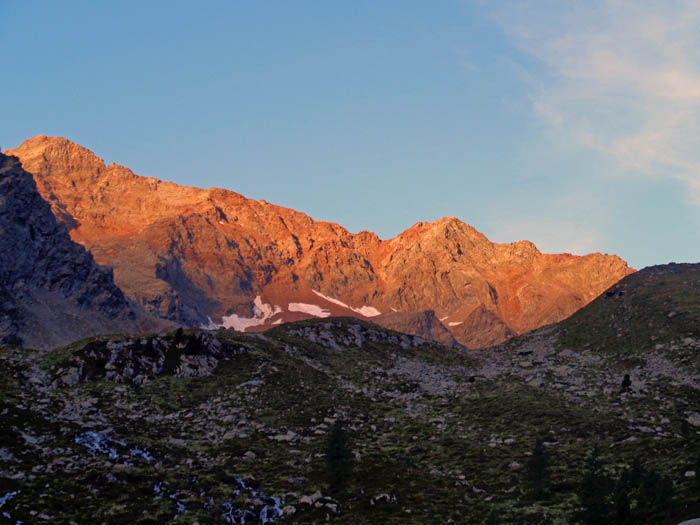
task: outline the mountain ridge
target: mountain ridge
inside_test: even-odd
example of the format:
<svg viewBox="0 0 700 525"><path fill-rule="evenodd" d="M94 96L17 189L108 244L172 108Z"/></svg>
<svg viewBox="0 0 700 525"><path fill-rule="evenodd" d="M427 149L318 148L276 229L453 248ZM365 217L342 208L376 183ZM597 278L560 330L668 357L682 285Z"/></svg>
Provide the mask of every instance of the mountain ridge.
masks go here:
<svg viewBox="0 0 700 525"><path fill-rule="evenodd" d="M278 322L316 316L341 315L363 316L360 311L375 313L435 311L461 343L471 347L494 345L511 336L563 319L632 271L618 256L600 255L542 254L530 241L494 244L474 228L454 217L417 223L391 239L381 240L375 233L364 231L354 234L336 223L314 220L306 214L219 188L200 189L140 176L118 164L107 165L88 149L63 138L38 136L7 152L18 156L59 219L69 228L71 238L89 250L99 264L114 267L115 281L129 297L159 316L188 325L224 325L227 318L237 322L246 318L247 330L262 330ZM281 311L268 317L256 304L269 306L270 312Z"/></svg>

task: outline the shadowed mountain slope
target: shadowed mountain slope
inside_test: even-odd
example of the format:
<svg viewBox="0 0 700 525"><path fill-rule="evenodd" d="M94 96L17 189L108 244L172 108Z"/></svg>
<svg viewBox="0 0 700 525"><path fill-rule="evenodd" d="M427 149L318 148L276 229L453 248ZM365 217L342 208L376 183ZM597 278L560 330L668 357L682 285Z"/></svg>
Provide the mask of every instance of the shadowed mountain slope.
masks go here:
<svg viewBox="0 0 700 525"><path fill-rule="evenodd" d="M541 338L544 333L554 346L580 352L591 352L607 358L623 360L628 358L644 367L645 361L656 355L669 357L681 364L684 360L694 368L700 369L700 341L700 264L683 264L672 263L645 268L626 277L611 287L589 304L562 322L513 339L502 347L516 349L533 339Z"/></svg>
<svg viewBox="0 0 700 525"><path fill-rule="evenodd" d="M3 342L41 348L64 344L89 335L119 332L134 332L172 326L169 322L155 319L130 303L113 281L111 269L96 266L91 255L81 246L71 241L65 226L57 221L48 205L38 193L32 176L23 170L18 160L0 153L0 338Z"/></svg>

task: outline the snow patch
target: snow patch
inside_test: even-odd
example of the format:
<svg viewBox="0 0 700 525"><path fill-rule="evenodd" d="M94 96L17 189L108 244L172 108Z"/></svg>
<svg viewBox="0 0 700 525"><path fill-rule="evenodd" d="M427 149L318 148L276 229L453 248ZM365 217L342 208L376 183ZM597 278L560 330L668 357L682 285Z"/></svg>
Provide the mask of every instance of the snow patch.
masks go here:
<svg viewBox="0 0 700 525"><path fill-rule="evenodd" d="M4 496L0 497L0 508L2 508L7 501L8 501L17 495L21 491L17 491L9 492L4 495Z"/></svg>
<svg viewBox="0 0 700 525"><path fill-rule="evenodd" d="M207 323L203 324L200 324L199 328L201 329L208 330L215 330L221 327L212 321L211 317L207 316Z"/></svg>
<svg viewBox="0 0 700 525"><path fill-rule="evenodd" d="M289 312L299 312L306 313L313 316L323 318L328 317L331 315L329 311L324 309L317 305L308 304L304 303L289 303L288 308Z"/></svg>
<svg viewBox="0 0 700 525"><path fill-rule="evenodd" d="M154 461L155 458L145 449L143 449L139 447L133 447L129 453L133 456L139 457L143 459L148 462Z"/></svg>
<svg viewBox="0 0 700 525"><path fill-rule="evenodd" d="M223 317L221 326L227 328L232 328L238 331L245 331L246 328L263 325L269 319L275 315L283 312L280 307L264 303L259 295L255 297L253 310L255 315L251 318L241 317L235 314Z"/></svg>
<svg viewBox="0 0 700 525"><path fill-rule="evenodd" d="M234 501L227 501L222 504L224 511L220 516L228 523L244 524L247 522L259 523L263 524L272 523L278 518L283 516L283 512L282 508L285 501L284 498L267 496L265 493L248 485L242 478L236 478L238 488L233 489L233 495L236 496L244 495L251 499L262 501L263 507L257 512L254 510L236 507Z"/></svg>
<svg viewBox="0 0 700 525"><path fill-rule="evenodd" d="M111 459L127 466L133 466L129 459L133 457L137 457L142 459L149 463L155 461L154 457L147 449L136 446L129 447L125 441L110 437L104 434L93 431L90 431L74 436L74 442L85 447L91 456L106 455Z"/></svg>
<svg viewBox="0 0 700 525"><path fill-rule="evenodd" d="M449 321L448 326L457 326L463 324L464 321L460 322L450 322Z"/></svg>
<svg viewBox="0 0 700 525"><path fill-rule="evenodd" d="M359 308L352 308L350 309L366 317L373 317L381 315L381 312L375 308L370 306L364 306Z"/></svg>
<svg viewBox="0 0 700 525"><path fill-rule="evenodd" d="M353 308L339 300L329 297L315 290L312 290L313 293L322 298L332 303L353 311L362 315L366 317L373 317L377 316L381 314L381 312L375 308L370 306L365 306L358 308Z"/></svg>

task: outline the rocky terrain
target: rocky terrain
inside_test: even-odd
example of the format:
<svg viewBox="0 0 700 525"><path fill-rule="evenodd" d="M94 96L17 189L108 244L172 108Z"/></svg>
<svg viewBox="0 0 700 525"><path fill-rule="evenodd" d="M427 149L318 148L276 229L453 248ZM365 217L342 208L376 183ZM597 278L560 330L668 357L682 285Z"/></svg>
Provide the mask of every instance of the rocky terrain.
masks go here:
<svg viewBox="0 0 700 525"><path fill-rule="evenodd" d="M57 217L68 228L72 239L89 250L97 263L113 268L115 282L129 298L161 317L190 326L222 326L257 332L279 323L314 317L346 315L368 319L385 314L377 320L419 335L426 328L423 317L414 313L432 310L436 315L433 333L445 332L437 326L441 322L458 342L472 348L488 346L567 317L632 271L619 257L597 254L583 256L542 254L528 241L497 245L470 226L452 217L429 223L418 223L394 238L382 241L372 232L351 233L337 224L315 221L304 214L217 188L203 190L139 176L116 164L107 165L88 150L65 139L38 136L7 152L20 158L25 169L33 174L38 189Z"/></svg>
<svg viewBox="0 0 700 525"><path fill-rule="evenodd" d="M460 348L464 347L457 341L453 335L440 321L434 311L430 310L421 312L391 312L371 318L372 322L389 329L408 334L420 336L429 341L433 341L449 347Z"/></svg>
<svg viewBox="0 0 700 525"><path fill-rule="evenodd" d="M189 330L146 336L99 336L47 352L7 346L0 350L6 380L0 386L0 511L9 523L410 523L675 523L700 516L700 265L665 265L631 274L571 318L483 351L450 348L351 318L329 318L288 323L261 333Z"/></svg>
<svg viewBox="0 0 700 525"><path fill-rule="evenodd" d="M135 332L172 326L145 313L141 307L130 303L114 283L111 270L95 264L91 255L81 246L71 241L65 225L57 221L48 205L39 194L32 176L23 170L18 160L0 153L0 341L37 348L47 348L70 342L93 334Z"/></svg>

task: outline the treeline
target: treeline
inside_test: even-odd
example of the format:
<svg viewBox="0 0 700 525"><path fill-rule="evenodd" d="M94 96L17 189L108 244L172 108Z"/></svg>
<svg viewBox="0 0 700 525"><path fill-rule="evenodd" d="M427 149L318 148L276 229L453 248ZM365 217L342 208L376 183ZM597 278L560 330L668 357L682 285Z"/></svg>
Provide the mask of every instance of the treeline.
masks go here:
<svg viewBox="0 0 700 525"><path fill-rule="evenodd" d="M653 523L660 523L672 516L674 489L671 479L643 466L639 458L635 459L630 467L621 471L616 479L610 477L605 471L596 449L586 459L586 470L578 491L580 506L572 515L573 521L589 525L608 524L629 525L642 522Z"/></svg>
<svg viewBox="0 0 700 525"><path fill-rule="evenodd" d="M672 516L674 505L674 488L672 480L651 468L644 466L639 458L635 459L629 467L620 471L616 478L608 474L596 448L586 458L584 474L577 487L578 506L569 518L570 522L588 525L630 525L636 523L661 523ZM526 466L524 474L526 486L535 499L542 499L550 488L550 456L545 447L543 440L538 438Z"/></svg>

